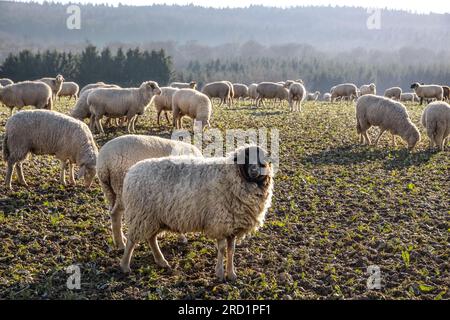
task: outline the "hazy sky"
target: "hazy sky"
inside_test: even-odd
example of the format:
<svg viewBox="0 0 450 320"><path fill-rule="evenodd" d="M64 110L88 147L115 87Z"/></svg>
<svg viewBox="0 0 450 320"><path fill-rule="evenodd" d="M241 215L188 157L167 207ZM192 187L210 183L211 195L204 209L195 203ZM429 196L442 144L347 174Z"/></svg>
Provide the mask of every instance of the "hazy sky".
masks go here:
<svg viewBox="0 0 450 320"><path fill-rule="evenodd" d="M154 3L163 4L187 4L192 3L198 5L211 7L244 7L253 4L258 4L268 6L286 7L300 5L323 5L356 6L400 9L414 12L425 13L433 12L442 13L450 13L450 1L446 0L410 0L406 1L402 0L318 0L222 0L218 1L206 0L135 0L131 1L121 0L76 0L72 1L64 0L57 0L57 2L67 3L71 2L80 3L109 3L115 5L119 3L130 5L149 5Z"/></svg>

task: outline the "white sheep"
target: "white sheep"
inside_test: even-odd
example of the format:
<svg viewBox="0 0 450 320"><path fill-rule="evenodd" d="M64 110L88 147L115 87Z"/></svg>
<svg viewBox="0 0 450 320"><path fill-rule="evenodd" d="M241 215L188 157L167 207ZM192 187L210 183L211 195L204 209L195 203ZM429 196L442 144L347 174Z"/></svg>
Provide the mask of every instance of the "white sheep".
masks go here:
<svg viewBox="0 0 450 320"><path fill-rule="evenodd" d="M306 99L306 101L317 101L320 95L320 93L321 92L317 91L314 93L308 93Z"/></svg>
<svg viewBox="0 0 450 320"><path fill-rule="evenodd" d="M324 93L322 99L322 100L327 102L331 102L331 93Z"/></svg>
<svg viewBox="0 0 450 320"><path fill-rule="evenodd" d="M164 231L171 231L179 233L202 232L208 237L217 240L218 256L216 267L216 275L219 279L224 280L223 258L227 249L227 279L236 280L234 261L235 242L262 226L267 211L271 204L273 184L273 173L271 164L266 160L265 150L255 146L239 148L225 158L175 157L144 160L130 168L124 180L122 198L125 209L125 219L128 225L127 243L120 266L124 272L130 272L130 262L132 253L136 244L141 241L148 241L157 264L162 267L170 267L159 249L157 241L158 234ZM169 194L166 190L173 190Z"/></svg>
<svg viewBox="0 0 450 320"><path fill-rule="evenodd" d="M290 111L301 111L301 105L305 98L306 94L306 90L303 85L303 84L296 82L292 83L289 88L288 99Z"/></svg>
<svg viewBox="0 0 450 320"><path fill-rule="evenodd" d="M399 87L393 87L389 88L385 91L384 96L385 97L392 99L397 100L399 101L401 97L402 91L403 90Z"/></svg>
<svg viewBox="0 0 450 320"><path fill-rule="evenodd" d="M443 100L444 94L444 90L442 86L438 85L426 85L420 84L417 82L411 85L411 89L414 89L415 92L420 99L420 104L422 105L424 99L431 99L429 100L435 99L441 101Z"/></svg>
<svg viewBox="0 0 450 320"><path fill-rule="evenodd" d="M252 104L256 102L257 96L257 88L258 84L257 83L253 83L249 85L248 90L248 94L251 100L251 102Z"/></svg>
<svg viewBox="0 0 450 320"><path fill-rule="evenodd" d="M100 121L104 115L110 118L117 118L126 117L128 121L128 125L127 129L129 133L134 132L136 119L138 115L142 115L147 107L152 101L155 95L159 95L161 91L157 83L153 81L147 81L142 83L139 88L97 88L89 94L87 100L91 114L91 123L95 123L95 125L100 132L104 134L104 131Z"/></svg>
<svg viewBox="0 0 450 320"><path fill-rule="evenodd" d="M360 143L364 142L370 145L371 141L366 131L372 126L376 126L380 127L380 131L375 141L375 145L377 145L379 140L385 131L389 131L393 136L398 135L407 142L410 150L412 150L420 140L420 134L416 126L411 121L404 105L389 98L373 95L364 95L357 100L356 107L357 133L361 136Z"/></svg>
<svg viewBox="0 0 450 320"><path fill-rule="evenodd" d="M81 96L85 91L96 88L120 88L120 86L112 84L106 84L103 82L99 82L95 83L89 84L85 86L79 91L78 96Z"/></svg>
<svg viewBox="0 0 450 320"><path fill-rule="evenodd" d="M193 89L181 89L174 93L172 100L173 122L173 126L178 129L182 129L182 117L186 116L190 117L194 121L201 121L203 129L210 126L210 119L212 111L212 107L211 102L208 96L204 94Z"/></svg>
<svg viewBox="0 0 450 320"><path fill-rule="evenodd" d="M229 103L228 104L228 106L231 106L232 98L232 84L230 88L230 83L227 81L217 81L215 82L207 83L203 88L201 92L207 96L211 99L215 98L219 98L220 102L219 107L223 104Z"/></svg>
<svg viewBox="0 0 450 320"><path fill-rule="evenodd" d="M52 90L53 99L57 99L56 98L62 87L64 81L65 81L64 77L60 74L58 74L55 78L47 77L36 80L47 84Z"/></svg>
<svg viewBox="0 0 450 320"><path fill-rule="evenodd" d="M366 85L362 85L359 90L359 96L368 95L366 94L371 94L376 95L376 85L373 83Z"/></svg>
<svg viewBox="0 0 450 320"><path fill-rule="evenodd" d="M334 102L337 98L350 100L356 97L357 97L357 92L358 90L355 84L351 83L343 83L345 84L340 84L335 86L331 88L330 93L331 91L331 100Z"/></svg>
<svg viewBox="0 0 450 320"><path fill-rule="evenodd" d="M435 145L442 151L444 150L445 146L448 142L450 134L450 107L449 103L436 101L436 102L431 103L424 109L421 120L423 126L426 128L427 134L430 140L430 149Z"/></svg>
<svg viewBox="0 0 450 320"><path fill-rule="evenodd" d="M11 79L5 78L1 78L0 81L0 86L6 86L14 83Z"/></svg>
<svg viewBox="0 0 450 320"><path fill-rule="evenodd" d="M196 89L197 85L196 81L192 81L188 83L178 82L171 82L169 86L174 88L183 89L185 88Z"/></svg>
<svg viewBox="0 0 450 320"><path fill-rule="evenodd" d="M249 94L249 87L244 84L238 83L234 83L233 86L234 94L234 98L241 99L245 100L248 96Z"/></svg>
<svg viewBox="0 0 450 320"><path fill-rule="evenodd" d="M420 100L416 93L414 92L408 92L406 93L402 93L400 97L400 101L403 102L408 102L406 101L413 102L419 102Z"/></svg>
<svg viewBox="0 0 450 320"><path fill-rule="evenodd" d="M121 199L123 182L126 173L129 168L138 162L145 159L172 156L190 155L198 157L202 156L201 151L194 146L183 142L160 138L155 136L133 135L125 135L109 141L100 149L97 160L97 174L104 194L109 206L112 225L112 230L114 242L119 249L124 249L125 239L122 230L122 215L124 210Z"/></svg>
<svg viewBox="0 0 450 320"><path fill-rule="evenodd" d="M79 175L84 177L85 185L89 188L95 175L96 167L96 160L98 152L97 147L88 126L82 122L71 117L57 112L45 110L31 110L16 113L6 122L5 134L3 142L3 158L7 163L7 170L5 184L10 190L13 171L16 167L20 184L27 186L23 173L22 163L26 158L29 153L40 155L55 155L61 162L60 182L65 185L65 170L69 169L69 176L71 184L75 184L74 171L74 163L80 168Z"/></svg>
<svg viewBox="0 0 450 320"><path fill-rule="evenodd" d="M263 104L264 99L278 99L281 101L289 99L289 90L285 87L286 85L282 85L277 83L271 82L263 82L258 84L256 89L257 93L256 106L259 107Z"/></svg>
<svg viewBox="0 0 450 320"><path fill-rule="evenodd" d="M156 96L155 97L153 101L154 103L157 114L157 124L160 125L160 116L163 110L167 121L170 125L170 120L169 120L167 112L172 110L172 100L174 93L178 91L180 89L173 87L161 87L161 94Z"/></svg>
<svg viewBox="0 0 450 320"><path fill-rule="evenodd" d="M68 99L74 98L76 101L78 97L79 88L78 84L74 82L63 82L62 85L61 89L58 93L58 97L67 96L70 98Z"/></svg>
<svg viewBox="0 0 450 320"><path fill-rule="evenodd" d="M12 115L13 109L16 106L19 110L26 106L30 105L40 109L47 109L51 110L53 105L51 88L46 84L42 82L32 81L25 81L8 85L4 87L0 87L0 102L1 102L10 109L10 115Z"/></svg>

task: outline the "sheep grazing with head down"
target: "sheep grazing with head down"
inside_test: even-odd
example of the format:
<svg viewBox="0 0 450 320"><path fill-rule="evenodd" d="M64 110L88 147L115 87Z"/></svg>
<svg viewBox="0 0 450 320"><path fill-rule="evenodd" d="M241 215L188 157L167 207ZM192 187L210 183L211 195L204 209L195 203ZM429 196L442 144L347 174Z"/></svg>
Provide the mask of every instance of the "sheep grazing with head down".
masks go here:
<svg viewBox="0 0 450 320"><path fill-rule="evenodd" d="M120 249L124 249L125 239L122 230L122 217L124 208L122 202L122 193L123 181L126 173L129 168L138 162L145 159L172 156L190 155L197 157L202 157L201 151L194 146L183 142L160 138L155 136L133 135L125 135L109 141L100 149L97 161L97 174L105 197L109 205L111 217L113 238L115 245Z"/></svg>
<svg viewBox="0 0 450 320"><path fill-rule="evenodd" d="M372 126L376 126L380 127L380 132L375 141L375 145L377 145L379 140L385 131L389 131L393 136L398 135L407 142L410 150L412 150L420 140L420 134L416 126L411 121L404 105L391 99L379 96L371 95L364 95L357 100L356 107L357 133L361 136L360 141L370 145L371 141L366 131Z"/></svg>
<svg viewBox="0 0 450 320"><path fill-rule="evenodd" d="M6 186L11 189L11 182L14 169L17 168L18 176L20 184L27 186L23 173L22 163L26 158L29 153L40 155L55 155L61 162L60 182L65 185L65 170L69 169L69 176L71 184L75 184L74 171L74 163L80 167L79 175L84 177L85 185L89 188L95 175L97 154L98 152L96 144L89 129L86 124L69 116L57 112L45 110L32 110L19 112L14 115L6 122L5 135L3 143L3 158L7 163Z"/></svg>
<svg viewBox="0 0 450 320"><path fill-rule="evenodd" d="M359 90L360 93L359 96L368 95L366 94L371 94L376 95L376 85L373 83L372 83L368 85L362 85Z"/></svg>
<svg viewBox="0 0 450 320"><path fill-rule="evenodd" d="M305 98L306 92L305 88L304 88L303 84L296 82L295 82L289 86L289 95L288 99L290 111L301 111L301 105Z"/></svg>
<svg viewBox="0 0 450 320"><path fill-rule="evenodd" d="M412 92L408 92L406 93L402 93L400 97L400 101L403 102L419 102L420 100L416 93Z"/></svg>
<svg viewBox="0 0 450 320"><path fill-rule="evenodd" d="M442 86L436 85L424 85L416 82L411 85L411 89L414 89L415 92L420 99L420 103L422 106L424 98L425 99L430 100L434 99L442 101L444 96L444 90Z"/></svg>
<svg viewBox="0 0 450 320"><path fill-rule="evenodd" d="M248 146L237 149L227 157L215 158L183 157L172 157L143 160L130 168L124 180L122 198L125 209L125 218L128 225L127 243L121 263L121 267L124 272L130 272L130 260L136 244L141 241L149 241L155 261L160 267L169 267L157 243L157 235L165 230L179 233L202 232L208 237L217 240L218 256L216 274L219 279L224 280L223 258L227 249L227 278L231 280L237 279L233 261L236 241L262 226L267 211L271 204L273 184L273 172L264 150L255 146ZM171 194L166 192L172 190Z"/></svg>
<svg viewBox="0 0 450 320"><path fill-rule="evenodd" d="M287 84L283 85L277 83L271 82L263 82L258 84L256 89L257 93L256 106L259 107L264 104L264 99L269 99L273 100L278 99L281 101L288 100L289 96L289 91L286 87Z"/></svg>
<svg viewBox="0 0 450 320"><path fill-rule="evenodd" d="M6 86L14 83L11 79L5 78L1 78L0 81L0 86Z"/></svg>
<svg viewBox="0 0 450 320"><path fill-rule="evenodd" d="M233 83L234 97L235 98L239 100L240 99L246 99L248 96L248 88L245 84L235 83L234 85Z"/></svg>
<svg viewBox="0 0 450 320"><path fill-rule="evenodd" d="M203 129L210 126L210 119L212 111L212 107L211 102L208 96L202 93L192 89L181 89L174 93L172 100L173 120L173 126L177 129L182 129L182 120L183 116L187 116L195 121L200 121Z"/></svg>
<svg viewBox="0 0 450 320"><path fill-rule="evenodd" d="M51 88L47 84L36 81L25 81L8 85L4 87L0 87L0 102L10 109L10 115L12 115L14 107L17 107L19 110L26 106L30 105L40 109L47 109L51 110L53 105Z"/></svg>
<svg viewBox="0 0 450 320"><path fill-rule="evenodd" d="M257 88L258 84L257 83L253 83L249 85L248 90L248 95L251 100L252 105L255 101L256 103L257 95Z"/></svg>
<svg viewBox="0 0 450 320"><path fill-rule="evenodd" d="M65 96L69 97L69 99L74 98L76 101L78 97L79 88L78 84L74 82L63 82L62 85L61 89L58 93L59 98L60 97Z"/></svg>
<svg viewBox="0 0 450 320"><path fill-rule="evenodd" d="M442 151L444 150L445 146L450 138L450 105L445 102L441 102L437 101L429 104L424 110L421 119L422 125L426 128L427 134L430 140L430 149L435 145Z"/></svg>
<svg viewBox="0 0 450 320"><path fill-rule="evenodd" d="M384 94L384 97L399 101L401 97L402 91L403 90L399 87L393 87L387 89Z"/></svg>
<svg viewBox="0 0 450 320"><path fill-rule="evenodd" d="M47 84L52 90L53 99L55 99L62 88L63 82L65 81L64 77L60 74L58 74L55 78L47 77L36 80Z"/></svg>
<svg viewBox="0 0 450 320"><path fill-rule="evenodd" d="M188 83L178 82L171 82L169 86L174 88L183 89L185 88L196 89L197 85L196 81L192 81Z"/></svg>
<svg viewBox="0 0 450 320"><path fill-rule="evenodd" d="M227 104L228 102L228 106L231 106L232 98L232 85L227 81L218 81L214 82L208 83L202 88L202 93L209 97L211 99L215 98L219 98L220 102L219 107L223 104Z"/></svg>
<svg viewBox="0 0 450 320"><path fill-rule="evenodd" d="M352 83L343 83L345 84L340 84L331 88L330 92L331 94L331 100L334 102L337 98L351 100L356 97L357 97L357 92L358 90L356 86Z"/></svg>
<svg viewBox="0 0 450 320"><path fill-rule="evenodd" d="M154 101L155 108L157 112L157 124L160 125L160 116L163 110L168 124L170 124L170 121L168 117L168 111L172 112L172 99L174 94L179 90L178 88L170 87L161 87L161 94L156 96L155 97L153 101Z"/></svg>
<svg viewBox="0 0 450 320"><path fill-rule="evenodd" d="M317 101L320 95L320 93L321 92L317 91L314 93L308 93L306 99L306 101Z"/></svg>
<svg viewBox="0 0 450 320"><path fill-rule="evenodd" d="M126 117L128 121L128 125L127 129L129 133L135 132L135 125L137 116L142 115L148 106L152 101L155 95L159 95L161 91L157 83L153 81L147 81L142 83L139 88L97 88L88 95L87 100L91 114L91 123L95 123L98 130L102 133L104 133L104 131L100 121L104 115L110 118L119 118Z"/></svg>

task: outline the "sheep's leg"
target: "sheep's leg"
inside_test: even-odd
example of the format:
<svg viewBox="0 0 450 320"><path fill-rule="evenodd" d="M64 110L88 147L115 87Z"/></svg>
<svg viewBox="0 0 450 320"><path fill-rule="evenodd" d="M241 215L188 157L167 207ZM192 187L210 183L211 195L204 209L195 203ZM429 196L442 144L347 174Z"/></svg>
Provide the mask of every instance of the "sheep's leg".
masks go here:
<svg viewBox="0 0 450 320"><path fill-rule="evenodd" d="M394 146L398 146L396 144L396 140L395 135L391 133L392 137L392 143Z"/></svg>
<svg viewBox="0 0 450 320"><path fill-rule="evenodd" d="M170 122L167 111L165 111L164 115L165 113L165 117L166 119L168 124L170 124Z"/></svg>
<svg viewBox="0 0 450 320"><path fill-rule="evenodd" d="M12 189L11 180L12 182L12 177L14 170L16 162L8 161L7 166L7 170L5 182L5 186L9 189Z"/></svg>
<svg viewBox="0 0 450 320"><path fill-rule="evenodd" d="M123 209L122 207L119 203L119 201L116 201L110 213L111 219L113 238L114 242L117 247L117 248L121 250L125 248L125 244L126 238L123 233L122 226L122 221Z"/></svg>
<svg viewBox="0 0 450 320"><path fill-rule="evenodd" d="M222 282L224 279L224 272L223 259L225 254L226 246L226 239L219 239L221 240L217 240L217 246L218 252L216 268L216 275Z"/></svg>
<svg viewBox="0 0 450 320"><path fill-rule="evenodd" d="M369 145L371 144L371 141L367 133L367 131L363 131L365 132L362 132L363 138L364 136L365 142L368 146Z"/></svg>
<svg viewBox="0 0 450 320"><path fill-rule="evenodd" d="M157 234L154 234L151 238L150 236L149 244L151 248L156 264L164 268L170 268L170 267L167 261L164 257L158 245L157 238Z"/></svg>
<svg viewBox="0 0 450 320"><path fill-rule="evenodd" d="M28 186L25 180L23 172L22 162L18 162L17 165L17 172L19 180L19 183L24 186Z"/></svg>
<svg viewBox="0 0 450 320"><path fill-rule="evenodd" d="M160 117L162 110L159 110L157 113L157 125L160 126ZM166 116L167 118L167 113Z"/></svg>
<svg viewBox="0 0 450 320"><path fill-rule="evenodd" d="M236 236L232 236L227 238L227 278L232 281L236 280L237 276L235 272L234 263L234 254L235 250Z"/></svg>
<svg viewBox="0 0 450 320"><path fill-rule="evenodd" d="M131 258L136 244L128 239L120 265L121 268L124 273L130 273L131 270L130 267Z"/></svg>
<svg viewBox="0 0 450 320"><path fill-rule="evenodd" d="M61 161L61 167L60 178L60 182L64 185L66 185L65 174L66 165L66 161Z"/></svg>
<svg viewBox="0 0 450 320"><path fill-rule="evenodd" d="M134 133L135 131L135 127L138 120L139 115L136 114L132 119L132 129Z"/></svg>
<svg viewBox="0 0 450 320"><path fill-rule="evenodd" d="M386 130L387 129L380 128L380 130L379 134L376 139L375 142L375 146L379 146L378 145L379 140Z"/></svg>
<svg viewBox="0 0 450 320"><path fill-rule="evenodd" d="M95 117L95 124L97 128L98 131L102 134L104 134L105 133L100 120L101 120L101 118L96 116Z"/></svg>
<svg viewBox="0 0 450 320"><path fill-rule="evenodd" d="M73 185L75 185L76 184L75 179L74 168L74 164L70 162L69 163L69 182Z"/></svg>

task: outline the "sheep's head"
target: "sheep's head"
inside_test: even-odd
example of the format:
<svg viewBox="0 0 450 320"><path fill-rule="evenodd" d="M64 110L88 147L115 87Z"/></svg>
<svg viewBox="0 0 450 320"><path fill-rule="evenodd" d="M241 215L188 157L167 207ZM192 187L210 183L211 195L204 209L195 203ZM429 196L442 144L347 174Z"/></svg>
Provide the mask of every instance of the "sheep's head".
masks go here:
<svg viewBox="0 0 450 320"><path fill-rule="evenodd" d="M266 154L265 150L257 146L247 146L245 147L239 148L235 151L234 156L234 163L239 166L239 171L243 179L244 179L248 182L255 183L261 187L266 186L269 182L271 178L271 165Z"/></svg>
<svg viewBox="0 0 450 320"><path fill-rule="evenodd" d="M55 77L56 83L61 83L65 81L64 77L60 74L59 74Z"/></svg>
<svg viewBox="0 0 450 320"><path fill-rule="evenodd" d="M93 165L84 164L80 166L80 169L78 175L79 177L83 177L84 179L85 185L88 189L90 187L96 175L96 167L97 166Z"/></svg>
<svg viewBox="0 0 450 320"><path fill-rule="evenodd" d="M410 88L413 89L415 89L419 87L420 85L420 84L416 82L417 83L413 83Z"/></svg>
<svg viewBox="0 0 450 320"><path fill-rule="evenodd" d="M411 152L413 150L419 141L420 141L421 137L420 133L416 126L412 123L411 124L411 125L407 131L406 134L406 140L408 144L408 148Z"/></svg>
<svg viewBox="0 0 450 320"><path fill-rule="evenodd" d="M197 84L196 81L191 81L189 84L190 88L195 89L196 89Z"/></svg>
<svg viewBox="0 0 450 320"><path fill-rule="evenodd" d="M154 95L159 95L161 94L161 90L157 82L153 81L148 81L141 84L141 88L145 88L146 91L150 92Z"/></svg>

